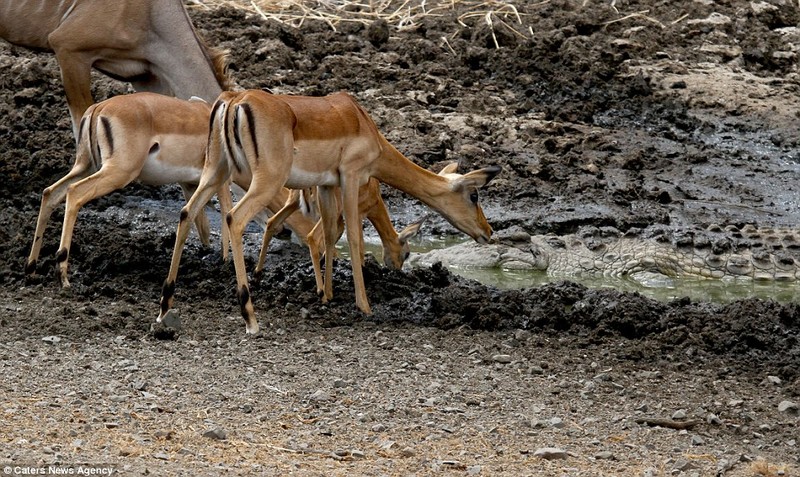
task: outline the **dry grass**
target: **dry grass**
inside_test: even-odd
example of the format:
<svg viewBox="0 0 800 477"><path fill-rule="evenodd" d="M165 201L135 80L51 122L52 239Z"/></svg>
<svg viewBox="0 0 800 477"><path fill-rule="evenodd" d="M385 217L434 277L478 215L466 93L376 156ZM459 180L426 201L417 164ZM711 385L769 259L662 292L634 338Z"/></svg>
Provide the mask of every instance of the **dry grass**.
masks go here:
<svg viewBox="0 0 800 477"><path fill-rule="evenodd" d="M750 471L754 476L763 477L772 477L796 475L789 467L783 464L771 464L763 459L757 459L750 464Z"/></svg>
<svg viewBox="0 0 800 477"><path fill-rule="evenodd" d="M523 18L526 14L520 11L513 2L499 0L306 0L192 0L192 4L197 8L211 9L226 6L243 10L299 29L307 21L313 20L327 23L335 32L340 24L351 22L369 24L380 18L398 30L415 29L424 17L439 16L446 12L456 10L462 12L458 18L458 22L465 27L470 22L484 22L491 30L493 34L496 27L501 26L526 39L533 33L523 27ZM543 1L525 6L528 9L547 4L550 0ZM496 37L494 45L499 46Z"/></svg>

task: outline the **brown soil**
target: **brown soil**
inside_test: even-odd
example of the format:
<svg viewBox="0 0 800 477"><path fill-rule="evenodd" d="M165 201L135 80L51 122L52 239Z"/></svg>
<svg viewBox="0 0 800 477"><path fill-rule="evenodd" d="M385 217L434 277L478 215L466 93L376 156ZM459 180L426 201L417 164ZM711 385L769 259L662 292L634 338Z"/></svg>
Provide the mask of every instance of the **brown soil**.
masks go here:
<svg viewBox="0 0 800 477"><path fill-rule="evenodd" d="M473 475L796 475L800 470L797 412L779 411L781 401L800 401L800 306L753 298L722 305L685 299L663 303L639 295L563 282L518 291L501 291L455 276L441 267L389 272L370 259L365 269L373 315L366 318L355 310L348 263L337 262L334 301L324 306L316 297L307 252L287 240L274 242L265 276L252 292L264 333L248 340L235 303L233 267L192 239L184 254L176 297L183 329L153 328L181 201L180 189L134 186L88 205L80 215L70 256L72 291L62 292L52 274L59 227L51 224L36 277L26 279L23 272L42 190L67 171L75 152L55 58L2 44L0 48L0 254L1 404L0 465L107 464L131 474L404 475L443 472ZM300 30L231 9L191 11L196 25L209 42L232 50L232 73L240 87L316 95L347 89L366 107L388 139L417 163L435 169L457 159L464 170L497 163L504 171L482 194L485 212L496 231L517 226L531 233L573 233L584 227L613 227L632 236L655 228L702 228L711 225L798 226L799 143L798 8L789 2L660 2L589 2L585 1L516 2L523 22L496 14L491 29L480 15L457 21L467 3L425 18L406 31L378 24L305 22ZM384 189L393 216L403 225L428 212L402 194ZM97 76L96 98L125 93L128 87ZM444 220L434 218L426 224L427 234L457 234ZM564 459L547 460L535 455L541 447L562 447ZM674 419L686 429L647 425L642 419ZM260 238L255 230L247 236L250 267ZM223 429L226 439L202 436L209 429Z"/></svg>

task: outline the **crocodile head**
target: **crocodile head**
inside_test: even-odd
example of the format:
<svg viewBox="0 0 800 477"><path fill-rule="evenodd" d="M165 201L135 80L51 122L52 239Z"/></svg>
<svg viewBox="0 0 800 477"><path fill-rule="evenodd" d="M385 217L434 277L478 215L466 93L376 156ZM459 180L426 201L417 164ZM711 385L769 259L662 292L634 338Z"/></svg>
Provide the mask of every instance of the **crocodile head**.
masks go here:
<svg viewBox="0 0 800 477"><path fill-rule="evenodd" d="M531 239L529 250L533 257L532 265L534 269L543 271L547 270L553 251L553 246L549 244L546 236L533 236Z"/></svg>

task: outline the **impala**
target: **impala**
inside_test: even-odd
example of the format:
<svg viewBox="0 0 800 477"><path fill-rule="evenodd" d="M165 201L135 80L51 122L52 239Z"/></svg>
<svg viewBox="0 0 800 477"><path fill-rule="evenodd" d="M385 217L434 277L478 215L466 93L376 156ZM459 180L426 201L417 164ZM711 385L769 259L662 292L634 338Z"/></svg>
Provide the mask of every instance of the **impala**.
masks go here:
<svg viewBox="0 0 800 477"><path fill-rule="evenodd" d="M90 91L90 70L93 68L113 78L130 82L135 90L156 92L188 99L195 95L212 103L223 89L229 89L229 80L225 73L225 53L208 47L197 34L180 0L5 0L0 3L0 38L13 44L34 49L54 52L59 65L76 141L79 140L79 122L84 112L94 102Z"/></svg>
<svg viewBox="0 0 800 477"><path fill-rule="evenodd" d="M299 189L317 186L325 249L324 301L332 298L332 263L338 216L335 188L339 186L351 257L357 307L365 313L371 312L366 295L362 272L363 240L359 209L359 188L372 177L417 198L438 212L454 226L480 243L487 243L492 231L478 202L478 190L499 173L501 168L492 166L461 175L451 172L439 175L419 167L396 150L379 132L368 114L345 92L322 97L273 95L262 91L245 91L240 93L224 92L213 106L207 160L198 188L181 212L170 274L165 282L165 291L172 291L183 241L188 233L190 223L209 199L229 178L244 175L252 178L246 193L227 215L237 283L237 294L247 333L256 334L259 329L251 299L244 262L242 236L246 223L284 187ZM165 294L162 298L162 317L165 311Z"/></svg>
<svg viewBox="0 0 800 477"><path fill-rule="evenodd" d="M74 226L80 208L88 202L125 186L137 179L146 184L157 185L180 183L187 199L191 197L199 181L203 166L209 127L210 105L202 100L186 101L152 93L136 93L114 97L89 107L80 122L79 139L75 163L67 175L44 190L33 243L26 267L26 273L31 274L35 271L47 223L55 207L66 199L66 207L60 245L57 257L62 287L69 287L67 264ZM300 214L294 214L286 220L290 227L302 237L309 235L314 223ZM209 225L202 209L194 221L203 245L209 245ZM279 211L288 197L288 191L282 191L269 206ZM223 221L222 234L223 256L227 257L227 229ZM220 201L230 200L230 194L220 194ZM232 204L221 204L222 211L230 210Z"/></svg>
<svg viewBox="0 0 800 477"><path fill-rule="evenodd" d="M373 178L359 189L359 208L362 218L366 217L372 223L379 235L382 243L382 256L385 267L400 270L410 254L409 240L418 234L425 219L411 224L398 233L393 226L386 207L381 197L379 181ZM302 194L300 189L293 189L285 206L268 220L254 276L258 278L262 274L269 242L285 220L294 212L300 209L302 202L316 202L315 189L307 189L302 192L310 191L310 194ZM324 288L320 264L321 250L325 246L321 221L319 220L306 239L311 256L315 277L317 292L323 294ZM337 223L337 241L344 231L344 223L341 219L341 211L339 207L339 219ZM314 203L303 207L305 215L311 215Z"/></svg>

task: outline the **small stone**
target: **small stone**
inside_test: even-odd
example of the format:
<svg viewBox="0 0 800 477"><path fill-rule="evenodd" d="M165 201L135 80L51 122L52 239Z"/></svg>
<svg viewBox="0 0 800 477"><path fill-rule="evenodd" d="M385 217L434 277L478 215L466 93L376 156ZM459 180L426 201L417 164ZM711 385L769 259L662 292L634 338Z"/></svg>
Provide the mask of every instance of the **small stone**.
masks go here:
<svg viewBox="0 0 800 477"><path fill-rule="evenodd" d="M396 441L392 440L384 440L379 442L378 443L378 447L383 450L391 450L397 447L397 445Z"/></svg>
<svg viewBox="0 0 800 477"><path fill-rule="evenodd" d="M697 435L693 435L691 439L691 444L694 446L699 446L705 444L705 440L702 437Z"/></svg>
<svg viewBox="0 0 800 477"><path fill-rule="evenodd" d="M171 309L163 316L161 323L166 327L176 331L180 331L182 326L179 314L177 310Z"/></svg>
<svg viewBox="0 0 800 477"><path fill-rule="evenodd" d="M404 448L400 450L399 454L403 457L411 457L415 455L416 454L414 450L410 447L404 447Z"/></svg>
<svg viewBox="0 0 800 477"><path fill-rule="evenodd" d="M347 386L347 382L345 380L338 378L334 380L333 385L334 388L343 388Z"/></svg>
<svg viewBox="0 0 800 477"><path fill-rule="evenodd" d="M550 447L538 448L534 453L533 456L547 460L567 459L568 455L566 451L562 449L558 448Z"/></svg>
<svg viewBox="0 0 800 477"><path fill-rule="evenodd" d="M780 402L778 406L778 411L784 413L797 414L799 409L798 404L792 401L785 400Z"/></svg>
<svg viewBox="0 0 800 477"><path fill-rule="evenodd" d="M324 401L328 401L331 399L331 395L325 391L321 390L318 390L311 394L308 399L312 401L316 401L320 402Z"/></svg>
<svg viewBox="0 0 800 477"><path fill-rule="evenodd" d="M783 382L782 381L779 377L770 375L768 376L767 377L767 382L768 382L774 385L779 385Z"/></svg>
<svg viewBox="0 0 800 477"><path fill-rule="evenodd" d="M614 456L612 452L610 451L600 451L594 455L595 459L602 460L613 460Z"/></svg>
<svg viewBox="0 0 800 477"><path fill-rule="evenodd" d="M673 469L683 472L697 468L692 462L687 459L683 458L678 458L673 465Z"/></svg>
<svg viewBox="0 0 800 477"><path fill-rule="evenodd" d="M718 425L722 423L721 419L715 414L711 413L709 413L706 418L706 422L710 424Z"/></svg>
<svg viewBox="0 0 800 477"><path fill-rule="evenodd" d="M53 335L51 336L46 336L42 338L42 341L52 344L59 343L61 340L61 338L57 336Z"/></svg>
<svg viewBox="0 0 800 477"><path fill-rule="evenodd" d="M686 419L687 415L685 410L681 409L676 411L675 411L672 416L673 421L674 420L681 420Z"/></svg>
<svg viewBox="0 0 800 477"><path fill-rule="evenodd" d="M371 430L374 432L383 432L387 430L387 427L383 424L376 424L372 426Z"/></svg>
<svg viewBox="0 0 800 477"><path fill-rule="evenodd" d="M362 451L357 449L353 449L350 454L353 458L357 458L362 459L360 458L365 458L365 453Z"/></svg>
<svg viewBox="0 0 800 477"><path fill-rule="evenodd" d="M466 471L468 475L477 475L481 473L482 467L479 465L475 465L468 467Z"/></svg>
<svg viewBox="0 0 800 477"><path fill-rule="evenodd" d="M107 422L106 421L105 426L107 429L114 429L119 427L121 425L117 422Z"/></svg>
<svg viewBox="0 0 800 477"><path fill-rule="evenodd" d="M113 395L109 397L109 399L110 401L119 403L120 402L124 402L128 400L129 399L125 396L119 395Z"/></svg>
<svg viewBox="0 0 800 477"><path fill-rule="evenodd" d="M549 420L549 423L550 427L557 428L559 429L564 427L565 425L562 419L558 417L554 417Z"/></svg>
<svg viewBox="0 0 800 477"><path fill-rule="evenodd" d="M162 460L169 460L169 455L163 452L156 452L158 453L154 453L153 456L155 459Z"/></svg>
<svg viewBox="0 0 800 477"><path fill-rule="evenodd" d="M217 428L205 431L202 435L204 437L217 440L226 440L227 438L226 432L224 430Z"/></svg>
<svg viewBox="0 0 800 477"><path fill-rule="evenodd" d="M492 356L492 360L495 362L503 364L507 364L512 362L512 358L510 355L506 354L497 354Z"/></svg>
<svg viewBox="0 0 800 477"><path fill-rule="evenodd" d="M728 403L729 406L732 407L737 407L742 405L744 401L740 399L731 399Z"/></svg>

